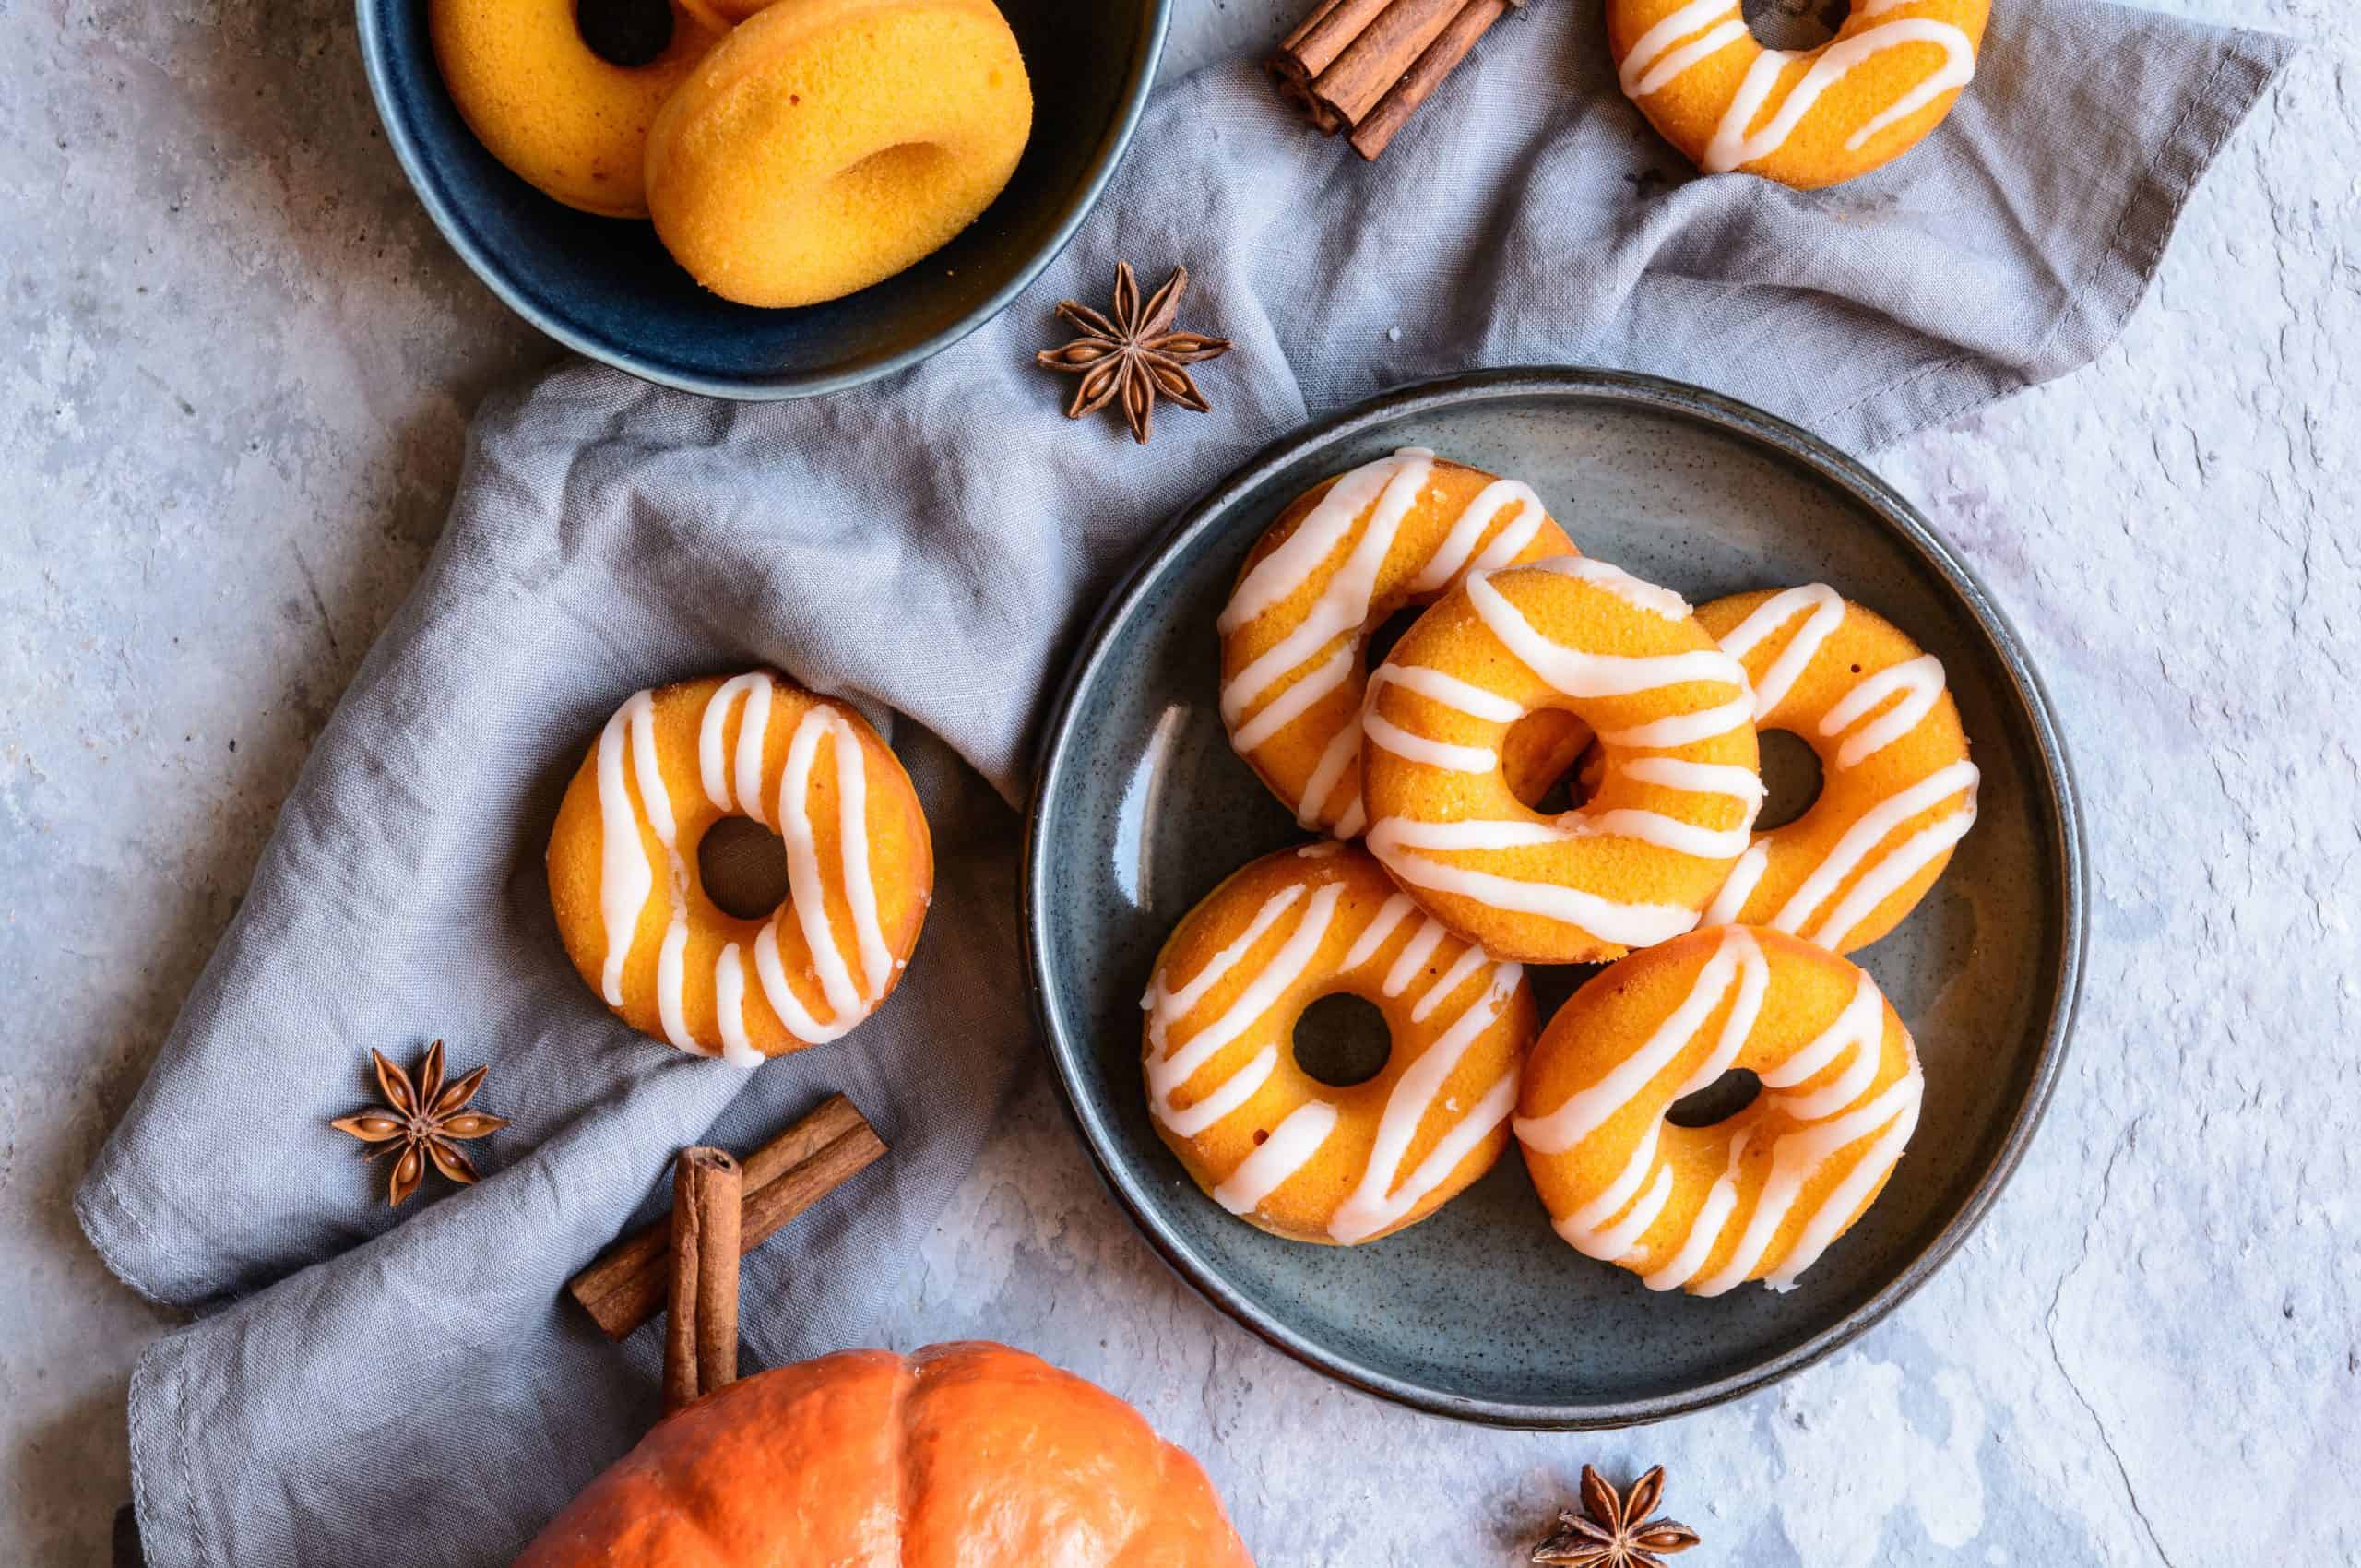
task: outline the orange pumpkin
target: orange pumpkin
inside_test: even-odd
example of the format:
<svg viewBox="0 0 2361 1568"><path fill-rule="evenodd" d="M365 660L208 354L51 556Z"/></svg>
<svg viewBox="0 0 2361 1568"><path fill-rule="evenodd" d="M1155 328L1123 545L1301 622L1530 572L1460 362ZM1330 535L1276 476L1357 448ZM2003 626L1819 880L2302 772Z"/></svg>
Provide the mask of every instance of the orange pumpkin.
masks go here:
<svg viewBox="0 0 2361 1568"><path fill-rule="evenodd" d="M1108 1393L1033 1356L991 1343L936 1345L905 1358L882 1350L843 1351L732 1383L659 1423L635 1449L593 1481L527 1549L516 1568L1253 1568L1205 1474L1187 1453L1160 1440L1134 1409Z"/></svg>

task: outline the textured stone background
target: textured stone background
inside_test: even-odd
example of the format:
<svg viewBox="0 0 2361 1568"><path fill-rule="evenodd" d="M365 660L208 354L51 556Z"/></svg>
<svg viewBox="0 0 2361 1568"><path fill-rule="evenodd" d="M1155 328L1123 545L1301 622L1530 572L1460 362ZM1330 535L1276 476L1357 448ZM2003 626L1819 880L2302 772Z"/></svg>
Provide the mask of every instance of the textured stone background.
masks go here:
<svg viewBox="0 0 2361 1568"><path fill-rule="evenodd" d="M1260 1346L1169 1277L1105 1198L1044 1090L1035 1091L946 1218L888 1336L1008 1336L1121 1386L1209 1462L1265 1565L1510 1563L1593 1459L1616 1474L1668 1462L1674 1509L1708 1537L1696 1561L1839 1567L1896 1562L2361 1562L2361 1278L2349 1261L2361 1239L2361 14L2341 0L2166 0L2172 8L2312 40L2209 177L2150 298L2119 345L2084 373L1876 456L1877 465L1975 559L2029 641L2063 712L2090 806L2096 918L2081 1034L2054 1111L2021 1176L1972 1244L1929 1288L1856 1347L1771 1392L1656 1429L1586 1437L1489 1433L1406 1413L1335 1388ZM238 899L277 806L345 680L416 574L448 504L466 415L484 389L554 357L466 273L431 230L382 143L338 0L0 0L0 1561L97 1563L127 1483L122 1410L131 1360L167 1320L111 1279L76 1231L66 1199ZM1297 0L1181 0L1168 71L1261 46Z"/></svg>

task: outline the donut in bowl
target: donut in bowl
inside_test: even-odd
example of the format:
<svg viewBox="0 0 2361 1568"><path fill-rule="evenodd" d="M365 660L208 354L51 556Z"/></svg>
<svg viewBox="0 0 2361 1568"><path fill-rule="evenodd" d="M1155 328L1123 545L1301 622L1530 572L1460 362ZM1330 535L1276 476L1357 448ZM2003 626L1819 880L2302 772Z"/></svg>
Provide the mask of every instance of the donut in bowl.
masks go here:
<svg viewBox="0 0 2361 1568"><path fill-rule="evenodd" d="M1363 849L1331 842L1276 851L1235 873L1183 918L1159 954L1144 1000L1144 1076L1155 1129L1198 1184L1221 1206L1264 1230L1297 1241L1349 1245L1376 1240L1420 1221L1489 1169L1505 1149L1520 1062L1536 1027L1536 1007L1518 965L1499 963L1420 914ZM1343 1087L1316 1080L1299 1064L1292 1047L1294 1027L1311 1002L1343 992L1375 1004L1390 1033L1390 1052L1376 1076Z"/></svg>

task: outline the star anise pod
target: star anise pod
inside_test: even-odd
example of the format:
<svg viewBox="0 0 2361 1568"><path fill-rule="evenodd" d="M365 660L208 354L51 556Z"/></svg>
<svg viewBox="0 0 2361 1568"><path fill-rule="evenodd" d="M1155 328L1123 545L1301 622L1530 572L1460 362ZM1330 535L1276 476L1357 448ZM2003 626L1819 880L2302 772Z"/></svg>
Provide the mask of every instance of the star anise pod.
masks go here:
<svg viewBox="0 0 2361 1568"><path fill-rule="evenodd" d="M464 1109L483 1083L489 1066L481 1066L447 1085L443 1082L443 1041L437 1039L430 1047L415 1084L405 1070L374 1049L370 1054L386 1103L333 1121L329 1125L374 1146L364 1151L369 1158L399 1146L389 1183L388 1203L398 1206L418 1188L428 1160L452 1181L467 1185L478 1180L476 1170L456 1143L481 1137L508 1125L506 1119Z"/></svg>
<svg viewBox="0 0 2361 1568"><path fill-rule="evenodd" d="M1661 1465L1649 1469L1623 1498L1587 1464L1581 1478L1584 1515L1567 1510L1560 1515L1557 1530L1530 1554L1534 1563L1564 1565L1568 1568L1664 1568L1662 1559L1699 1544L1700 1537L1687 1526L1666 1517L1648 1518L1662 1498L1665 1473Z"/></svg>
<svg viewBox="0 0 2361 1568"><path fill-rule="evenodd" d="M1075 420L1119 398L1136 443L1149 441L1153 406L1159 396L1199 412L1210 410L1185 366L1223 355L1232 347L1228 339L1173 329L1171 325L1187 281L1186 267L1176 267L1169 279L1142 306L1133 271L1128 263L1118 262L1111 317L1068 299L1057 305L1057 314L1082 331L1083 336L1061 348L1038 352L1037 364L1082 378L1065 414Z"/></svg>

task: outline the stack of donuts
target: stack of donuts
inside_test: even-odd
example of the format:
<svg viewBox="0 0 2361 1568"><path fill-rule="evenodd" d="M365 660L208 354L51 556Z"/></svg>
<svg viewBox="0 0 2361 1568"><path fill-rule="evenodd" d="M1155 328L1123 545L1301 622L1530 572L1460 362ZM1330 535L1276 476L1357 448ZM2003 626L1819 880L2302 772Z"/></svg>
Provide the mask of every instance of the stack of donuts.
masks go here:
<svg viewBox="0 0 2361 1568"><path fill-rule="evenodd" d="M1033 98L1017 42L991 0L429 0L428 21L438 65L460 115L498 160L553 199L602 217L649 218L671 255L708 290L743 304L790 307L835 299L879 281L936 251L978 218L1011 179L1030 132Z"/></svg>
<svg viewBox="0 0 2361 1568"><path fill-rule="evenodd" d="M1158 1133L1214 1202L1264 1231L1313 1243L1366 1243L1421 1220L1484 1173L1515 1139L1557 1233L1579 1252L1638 1274L1649 1288L1714 1296L1750 1279L1785 1289L1869 1207L1905 1151L1924 1086L1909 1030L1850 954L1887 934L1928 894L1975 818L1977 774L1940 664L1891 623L1825 585L1773 585L1700 605L1579 551L1530 488L1412 448L1323 482L1290 505L1250 553L1221 618L1221 714L1235 750L1316 838L1242 867L1184 917L1158 956L1145 999L1145 1086ZM1291 1046L1306 1005L1342 992L1376 1004L1391 1050L1375 1076L1341 1087L1304 1072ZM1818 753L1825 779L1817 800L1791 823L1759 831L1761 731L1793 732ZM1734 1116L1696 1128L1667 1120L1674 1104L1738 1069L1756 1075L1761 1092ZM1604 965L1544 1024L1525 966ZM1418 617L1372 669L1370 635L1407 606ZM1563 779L1574 804L1546 810Z"/></svg>

